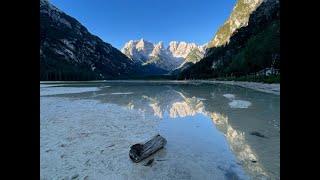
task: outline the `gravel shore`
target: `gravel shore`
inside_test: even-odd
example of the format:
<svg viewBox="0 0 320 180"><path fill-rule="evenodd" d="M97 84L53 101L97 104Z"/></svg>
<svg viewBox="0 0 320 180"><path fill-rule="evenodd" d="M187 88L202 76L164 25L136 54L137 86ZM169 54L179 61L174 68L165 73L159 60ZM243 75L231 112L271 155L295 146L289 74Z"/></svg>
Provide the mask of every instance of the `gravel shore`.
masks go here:
<svg viewBox="0 0 320 180"><path fill-rule="evenodd" d="M235 85L243 87L252 89L263 92L268 93L274 94L276 95L280 95L280 85L279 83L269 84L265 83L251 82L233 81L224 81L206 80L195 80L199 82L210 83L221 83L226 84Z"/></svg>

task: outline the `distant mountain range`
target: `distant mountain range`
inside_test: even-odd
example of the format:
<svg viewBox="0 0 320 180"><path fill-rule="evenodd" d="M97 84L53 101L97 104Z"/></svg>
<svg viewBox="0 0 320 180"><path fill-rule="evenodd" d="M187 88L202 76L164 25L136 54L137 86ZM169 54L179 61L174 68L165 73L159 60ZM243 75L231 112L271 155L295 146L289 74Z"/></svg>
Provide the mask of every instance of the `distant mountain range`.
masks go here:
<svg viewBox="0 0 320 180"><path fill-rule="evenodd" d="M163 43L161 42L154 44L143 39L138 40L131 40L125 44L121 51L123 53L129 57L133 62L139 63L144 66L145 65L149 65L151 64L157 67L169 72L176 69L181 67L184 63L189 62L194 63L200 60L203 56L205 52L206 44L202 45L196 45L195 43L191 43L172 41L170 42L168 47L164 47Z"/></svg>
<svg viewBox="0 0 320 180"><path fill-rule="evenodd" d="M66 14L54 6L47 0L41 0L40 3L40 80L81 80L104 79L109 79L130 78L136 76L155 74L162 74L167 72L163 70L152 66L143 66L130 60L129 58L118 50L91 33L75 19Z"/></svg>
<svg viewBox="0 0 320 180"><path fill-rule="evenodd" d="M120 51L110 45L91 33L75 19L69 16L51 4L46 0L40 0L40 80L82 80L105 79L128 79L132 78L167 74L179 79L199 79L235 76L236 77L245 76L249 74L253 74L265 69L277 69L280 73L280 15L279 0L238 0L229 18L219 29L211 41L203 45L198 45L194 43L171 41L166 48L161 41L155 44L142 39L128 41Z"/></svg>

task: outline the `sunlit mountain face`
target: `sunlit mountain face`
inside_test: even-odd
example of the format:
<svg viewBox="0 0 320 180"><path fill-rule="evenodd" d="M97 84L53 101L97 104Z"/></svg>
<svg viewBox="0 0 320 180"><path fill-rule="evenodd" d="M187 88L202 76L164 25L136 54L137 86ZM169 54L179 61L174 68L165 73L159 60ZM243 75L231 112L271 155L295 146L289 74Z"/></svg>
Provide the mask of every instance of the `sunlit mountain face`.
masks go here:
<svg viewBox="0 0 320 180"><path fill-rule="evenodd" d="M263 93L248 89L229 85L179 82L146 82L142 83L136 82L105 82L84 85L99 87L99 91L68 95L68 98L75 99L79 97L98 100L101 103L113 104L123 108L138 112L150 118L150 121L155 121L159 122L158 129L159 133L166 137L169 143L167 147L169 156L174 157L175 152L184 153L187 155L199 160L198 163L203 163L207 166L211 166L220 169L228 174L236 174L241 179L261 179L265 178L275 179L279 179L280 169L280 103L279 96ZM236 105L230 105L230 102L249 102L250 106ZM54 95L62 97L67 95Z"/></svg>

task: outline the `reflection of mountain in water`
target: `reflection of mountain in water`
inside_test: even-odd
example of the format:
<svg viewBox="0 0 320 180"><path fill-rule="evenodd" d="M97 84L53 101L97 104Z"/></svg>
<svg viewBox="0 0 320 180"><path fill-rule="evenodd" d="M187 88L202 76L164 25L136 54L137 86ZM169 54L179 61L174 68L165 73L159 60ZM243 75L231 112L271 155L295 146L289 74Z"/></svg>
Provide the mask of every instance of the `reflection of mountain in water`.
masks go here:
<svg viewBox="0 0 320 180"><path fill-rule="evenodd" d="M104 103L116 104L123 107L138 111L142 113L151 113L156 118L163 119L167 118L173 120L178 118L202 114L210 118L217 129L225 135L231 149L247 172L257 179L264 177L275 179L279 179L279 160L273 154L279 153L278 141L271 141L263 143L261 139L253 139L257 137L250 136L248 130L253 129L260 128L264 129L269 128L267 132L274 134L276 129L270 129L270 123L261 117L271 115L265 110L276 111L276 119L278 115L278 108L272 100L273 96L263 98L263 101L259 101L261 94L254 91L242 88L240 89L233 86L219 85L205 85L201 84L195 85L163 85L153 84L129 85L119 85L107 84L112 87L101 87L100 91L95 92L96 96L92 97L92 93L81 93L81 97L86 96L96 99ZM251 101L253 105L246 109L241 109L231 110L228 104L230 102L222 95L227 93L236 94L238 98ZM132 94L127 94L111 95L118 92L132 92ZM268 150L263 152L260 150L268 148L275 148L271 151ZM255 95L257 100L253 99ZM269 158L273 159L266 161Z"/></svg>
<svg viewBox="0 0 320 180"><path fill-rule="evenodd" d="M212 120L216 126L226 137L231 149L235 154L241 163L247 170L251 174L257 178L260 177L265 177L268 175L267 174L262 166L263 165L258 162L258 157L247 143L245 138L245 134L239 130L234 129L228 122L228 117L221 114L215 112L211 112L210 115Z"/></svg>
<svg viewBox="0 0 320 180"><path fill-rule="evenodd" d="M175 91L184 99L181 101L173 103L169 111L170 117L173 118L180 117L193 116L199 113L203 113L204 111L204 106L202 101L197 98L193 96L192 98L185 97L181 92L179 92Z"/></svg>
<svg viewBox="0 0 320 180"><path fill-rule="evenodd" d="M151 98L147 96L143 95L142 97L150 101L149 106L153 109L154 113L154 115L160 118L163 118L163 110L162 112L161 108L159 104L159 101L155 98Z"/></svg>
<svg viewBox="0 0 320 180"><path fill-rule="evenodd" d="M179 94L182 98L182 100L175 102L171 103L170 107L169 112L169 117L173 119L179 117L194 116L200 113L209 116L212 120L215 125L226 137L231 149L239 160L241 164L245 167L250 174L257 177L267 177L267 174L262 166L259 161L257 155L253 151L246 141L245 137L245 133L235 129L228 123L228 117L219 113L205 111L204 104L201 99L197 98L194 96L190 98L177 91L175 91L169 94L174 95ZM162 119L164 111L168 111L167 109L162 109L159 104L158 98L151 98L146 96L142 96L150 101L149 106L154 110L154 115ZM173 98L176 99L181 99L179 98Z"/></svg>

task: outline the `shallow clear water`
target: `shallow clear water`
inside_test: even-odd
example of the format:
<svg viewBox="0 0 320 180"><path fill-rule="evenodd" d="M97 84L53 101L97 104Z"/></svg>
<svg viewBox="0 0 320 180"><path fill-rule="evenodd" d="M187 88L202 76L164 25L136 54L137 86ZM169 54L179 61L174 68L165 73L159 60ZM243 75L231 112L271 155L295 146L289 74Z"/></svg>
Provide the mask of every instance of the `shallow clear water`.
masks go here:
<svg viewBox="0 0 320 180"><path fill-rule="evenodd" d="M140 113L150 121L154 121L156 131L166 138L168 142L165 149L154 155L162 161L152 167L161 169L162 163L166 163L175 174L172 178L191 179L200 178L209 179L220 176L209 174L220 171L225 179L279 179L280 171L280 96L264 93L249 89L230 85L186 82L116 82L108 81L106 82L85 82L73 83L41 84L41 98L65 98L71 101L88 100L94 100L101 104L116 105L123 108L123 114ZM125 118L129 121L140 123L138 119L131 118ZM197 176L196 173L207 173L208 175Z"/></svg>

